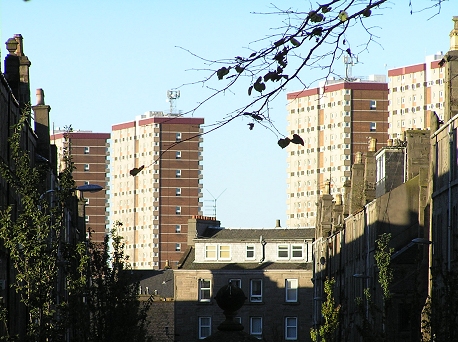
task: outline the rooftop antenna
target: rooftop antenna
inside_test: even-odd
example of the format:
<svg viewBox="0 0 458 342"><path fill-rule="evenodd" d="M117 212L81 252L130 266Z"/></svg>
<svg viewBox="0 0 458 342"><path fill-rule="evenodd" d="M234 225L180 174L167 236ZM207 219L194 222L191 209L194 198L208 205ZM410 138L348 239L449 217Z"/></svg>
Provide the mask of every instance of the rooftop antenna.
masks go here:
<svg viewBox="0 0 458 342"><path fill-rule="evenodd" d="M213 196L213 195L207 188L208 193L212 196L214 204L213 207L214 218L215 217L216 219L217 215L216 217L217 211L217 201L221 196L227 189L227 188L221 192L217 197Z"/></svg>
<svg viewBox="0 0 458 342"><path fill-rule="evenodd" d="M357 56L353 54L349 53L345 55L344 55L343 59L345 66L345 80L348 81L354 81L354 79L352 75L352 66L353 66L358 63L358 56Z"/></svg>
<svg viewBox="0 0 458 342"><path fill-rule="evenodd" d="M170 114L176 113L176 99L177 101L180 97L180 91L178 90L168 90L167 93L167 102L171 103L170 104Z"/></svg>

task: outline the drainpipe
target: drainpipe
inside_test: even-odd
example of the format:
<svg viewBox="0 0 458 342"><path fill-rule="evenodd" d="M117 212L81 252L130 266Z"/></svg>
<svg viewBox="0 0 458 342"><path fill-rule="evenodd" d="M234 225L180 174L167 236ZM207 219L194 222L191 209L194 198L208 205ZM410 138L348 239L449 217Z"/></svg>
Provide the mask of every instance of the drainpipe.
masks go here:
<svg viewBox="0 0 458 342"><path fill-rule="evenodd" d="M265 258L265 248L266 242L261 234L260 238L260 242L262 246L262 257L259 262L259 264L262 264L264 262Z"/></svg>
<svg viewBox="0 0 458 342"><path fill-rule="evenodd" d="M451 265L451 232L452 210L452 193L451 189L452 177L452 170L451 168L453 164L453 153L452 155L454 141L453 136L452 123L450 122L448 127L449 141L449 157L450 159L448 177L448 200L447 235L447 271L450 272L451 268L450 263Z"/></svg>
<svg viewBox="0 0 458 342"><path fill-rule="evenodd" d="M364 223L366 230L366 242L367 246L366 257L366 269L365 273L366 277L366 289L369 289L370 267L369 259L370 255L370 221L370 211L367 204L364 207L364 218L365 222ZM369 319L369 303L366 303L366 319Z"/></svg>

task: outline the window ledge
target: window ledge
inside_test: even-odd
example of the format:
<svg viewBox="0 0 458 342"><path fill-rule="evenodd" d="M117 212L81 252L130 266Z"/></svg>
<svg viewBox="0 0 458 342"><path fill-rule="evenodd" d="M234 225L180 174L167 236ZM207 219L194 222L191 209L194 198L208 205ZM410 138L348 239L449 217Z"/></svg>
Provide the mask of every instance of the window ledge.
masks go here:
<svg viewBox="0 0 458 342"><path fill-rule="evenodd" d="M197 301L197 304L200 305L212 305L213 303L213 301Z"/></svg>

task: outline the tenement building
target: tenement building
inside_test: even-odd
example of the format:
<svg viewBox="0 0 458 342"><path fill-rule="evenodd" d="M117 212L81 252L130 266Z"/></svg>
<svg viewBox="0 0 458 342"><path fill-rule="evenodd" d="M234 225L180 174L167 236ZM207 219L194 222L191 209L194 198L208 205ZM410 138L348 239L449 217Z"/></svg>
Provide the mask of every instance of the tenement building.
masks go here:
<svg viewBox="0 0 458 342"><path fill-rule="evenodd" d="M201 126L205 120L201 118L186 118L179 115L156 112L147 112L133 121L112 125L112 155L111 162L112 168L111 191L112 197L111 222L121 221L122 225L119 233L123 236L129 261L134 269L162 269L166 267L175 267L187 245L187 219L193 215L200 215L202 204L200 200L202 196L202 147Z"/></svg>
<svg viewBox="0 0 458 342"><path fill-rule="evenodd" d="M189 220L189 244L177 270L174 270L175 298L175 333L183 340L193 341L203 339L217 331L217 327L223 320L223 315L214 298L217 292L221 287L230 283L243 291L246 297L245 305L235 314L235 320L243 325L246 332L260 339L268 341L310 341L310 329L312 325L312 245L315 229L287 229L279 227L262 229L243 228L233 229L220 227L219 221L209 217L195 217Z"/></svg>
<svg viewBox="0 0 458 342"><path fill-rule="evenodd" d="M369 139L375 139L378 148L386 145L388 128L388 87L384 76L372 76L367 80L355 79L351 81L345 80L336 80L328 81L319 87L287 94L288 104L287 129L288 135L298 134L304 141L304 145L290 144L287 148L287 227L314 227L316 220L316 204L326 180L330 182L330 191L332 195L342 193L344 183L350 179L351 169L357 152L365 152Z"/></svg>

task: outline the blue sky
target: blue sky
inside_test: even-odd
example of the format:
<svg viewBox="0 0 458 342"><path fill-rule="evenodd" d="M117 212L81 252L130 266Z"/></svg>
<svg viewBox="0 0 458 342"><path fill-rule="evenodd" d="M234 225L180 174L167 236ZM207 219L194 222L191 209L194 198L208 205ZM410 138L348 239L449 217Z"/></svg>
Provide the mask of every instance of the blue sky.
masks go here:
<svg viewBox="0 0 458 342"><path fill-rule="evenodd" d="M203 78L208 73L197 70L207 68L200 60L183 49L187 49L200 56L213 60L249 54L248 46L282 24L276 15L259 15L251 12L272 12L272 2L285 9L281 1L187 1L183 0L169 1L143 0L122 1L112 0L33 0L26 2L19 0L0 0L1 43L17 33L23 34L25 53L31 61L31 90L33 95L36 88L44 88L46 103L51 106L51 120L56 128L71 124L74 129L110 132L113 124L129 121L149 110L167 110L166 91ZM278 135L260 126L251 131L247 129L248 120L237 120L204 138L204 214L213 215L212 198L217 196L217 216L225 227L272 227L279 218L284 225L286 219L286 152L277 146ZM448 49L453 15L458 15L455 1L444 2L440 14L435 9L410 15L408 1L397 1L381 10L382 15L373 15L368 22L377 36L377 43L371 43L368 49L359 54L359 63L353 67L353 75L386 74L387 69L422 62L425 56ZM205 122L210 125L247 100L246 87L242 86L206 104L194 116L205 118ZM177 103L177 108L184 111L190 110L210 93L201 84L180 87L181 97ZM300 90L300 86L296 82L272 103L271 115L278 130L284 133L286 125L286 92ZM357 43L366 42L368 37L363 30L353 30L349 37L354 43L351 51L362 50ZM292 0L287 2L292 9L309 10L309 1ZM431 5L431 0L412 0L415 10ZM310 82L325 75L316 70L302 77ZM2 60L6 54L4 43L1 48Z"/></svg>

